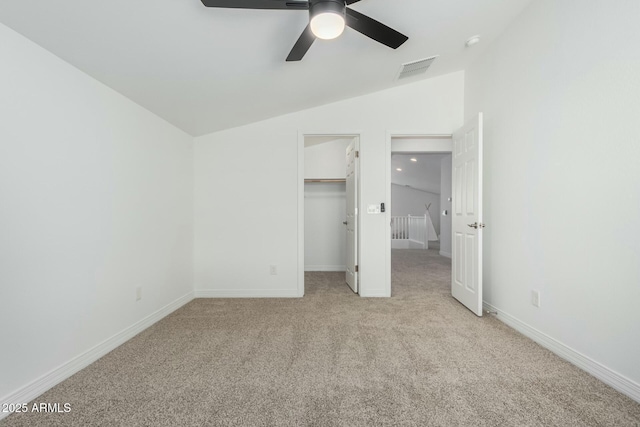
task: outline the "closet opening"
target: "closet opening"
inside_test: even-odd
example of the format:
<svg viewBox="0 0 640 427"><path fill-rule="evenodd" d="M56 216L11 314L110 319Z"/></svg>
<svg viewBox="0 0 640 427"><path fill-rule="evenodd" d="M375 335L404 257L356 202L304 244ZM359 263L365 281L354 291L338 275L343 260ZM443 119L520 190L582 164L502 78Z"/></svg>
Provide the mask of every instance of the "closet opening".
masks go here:
<svg viewBox="0 0 640 427"><path fill-rule="evenodd" d="M304 143L303 154L304 158L303 189L303 287L305 297L320 292L342 293L351 297L359 292L358 273L358 231L359 219L357 210L358 204L358 149L359 137L352 135L304 135Z"/></svg>

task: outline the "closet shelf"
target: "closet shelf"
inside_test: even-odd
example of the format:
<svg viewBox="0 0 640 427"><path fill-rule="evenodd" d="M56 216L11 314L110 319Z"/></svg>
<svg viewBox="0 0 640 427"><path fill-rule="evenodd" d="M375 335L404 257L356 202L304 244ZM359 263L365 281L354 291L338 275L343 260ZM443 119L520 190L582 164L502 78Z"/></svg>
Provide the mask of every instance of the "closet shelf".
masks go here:
<svg viewBox="0 0 640 427"><path fill-rule="evenodd" d="M347 179L339 178L341 179L338 178L334 179L305 179L304 182L307 183L345 183Z"/></svg>

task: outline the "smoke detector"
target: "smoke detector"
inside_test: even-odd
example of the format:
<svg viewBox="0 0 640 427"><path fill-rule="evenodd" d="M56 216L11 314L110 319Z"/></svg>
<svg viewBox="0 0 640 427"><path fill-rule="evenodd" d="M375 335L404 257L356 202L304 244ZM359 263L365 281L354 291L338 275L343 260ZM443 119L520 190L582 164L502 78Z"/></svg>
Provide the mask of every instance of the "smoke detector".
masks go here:
<svg viewBox="0 0 640 427"><path fill-rule="evenodd" d="M417 60L402 64L401 68L396 78L396 80L412 77L426 73L426 72L438 55L436 55L431 57Z"/></svg>
<svg viewBox="0 0 640 427"><path fill-rule="evenodd" d="M468 47L470 47L480 42L480 36L478 35L476 35L471 37L466 41L465 45Z"/></svg>

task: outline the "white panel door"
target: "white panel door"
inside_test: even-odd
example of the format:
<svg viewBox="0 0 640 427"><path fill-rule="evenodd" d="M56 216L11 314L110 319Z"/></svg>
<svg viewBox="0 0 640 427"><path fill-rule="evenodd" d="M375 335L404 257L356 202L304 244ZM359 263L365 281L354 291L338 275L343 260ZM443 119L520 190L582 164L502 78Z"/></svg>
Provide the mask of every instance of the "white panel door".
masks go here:
<svg viewBox="0 0 640 427"><path fill-rule="evenodd" d="M477 315L482 317L482 237L484 225L482 215L482 112L477 117L453 135L452 178L453 197L452 208L453 213L452 228L452 296Z"/></svg>
<svg viewBox="0 0 640 427"><path fill-rule="evenodd" d="M357 188L358 165L357 156L357 138L356 137L349 145L346 150L346 192L347 218L346 223L347 239L346 252L347 250L346 269L346 282L354 292L358 293L358 277L357 264L358 256L357 252L358 248L357 242L358 234L358 229L357 225L358 219L357 199L358 201Z"/></svg>

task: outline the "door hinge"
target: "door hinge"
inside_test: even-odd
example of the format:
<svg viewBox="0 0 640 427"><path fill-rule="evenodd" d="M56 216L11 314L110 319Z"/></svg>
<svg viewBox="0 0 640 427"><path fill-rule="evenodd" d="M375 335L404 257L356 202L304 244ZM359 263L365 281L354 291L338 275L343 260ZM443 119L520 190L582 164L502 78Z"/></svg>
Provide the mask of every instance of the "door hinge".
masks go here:
<svg viewBox="0 0 640 427"><path fill-rule="evenodd" d="M355 157L358 158L359 158L359 151L355 151Z"/></svg>
<svg viewBox="0 0 640 427"><path fill-rule="evenodd" d="M355 272L359 272L359 267L357 264L355 267Z"/></svg>

